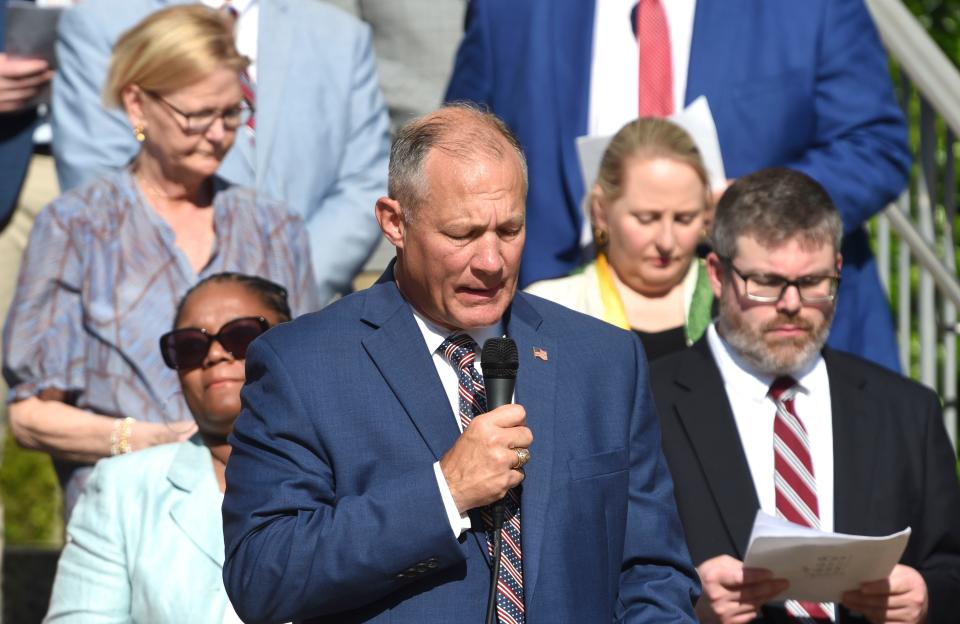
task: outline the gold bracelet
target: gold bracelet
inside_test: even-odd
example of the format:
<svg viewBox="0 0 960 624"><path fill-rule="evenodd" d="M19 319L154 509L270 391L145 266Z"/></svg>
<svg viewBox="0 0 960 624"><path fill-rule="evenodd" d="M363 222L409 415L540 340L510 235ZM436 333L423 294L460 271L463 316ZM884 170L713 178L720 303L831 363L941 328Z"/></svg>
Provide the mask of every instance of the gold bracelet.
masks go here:
<svg viewBox="0 0 960 624"><path fill-rule="evenodd" d="M110 452L111 456L130 453L131 449L129 438L132 426L135 419L131 417L127 417L122 419L117 419L114 423L110 438Z"/></svg>

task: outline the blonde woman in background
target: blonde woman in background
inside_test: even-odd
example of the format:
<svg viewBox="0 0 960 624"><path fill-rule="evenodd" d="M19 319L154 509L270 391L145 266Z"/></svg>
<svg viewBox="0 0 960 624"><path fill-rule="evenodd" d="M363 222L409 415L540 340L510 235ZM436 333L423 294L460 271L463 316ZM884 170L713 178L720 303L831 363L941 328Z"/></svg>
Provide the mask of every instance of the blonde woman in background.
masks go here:
<svg viewBox="0 0 960 624"><path fill-rule="evenodd" d="M235 49L231 25L222 13L196 4L159 10L125 33L114 48L105 95L108 105L122 105L141 150L127 167L66 193L44 208L38 217L23 260L17 289L5 327L3 362L5 376L11 388L10 426L21 446L50 452L64 488L66 516L79 494L91 464L100 458L185 439L196 430L179 390L176 373L165 367L155 343L171 324L179 298L201 278L227 270L265 277L284 286L291 294L291 306L296 314L319 307L306 232L301 218L289 212L284 205L258 197L252 190L231 186L214 174L252 111L244 96L240 77L248 61Z"/></svg>
<svg viewBox="0 0 960 624"><path fill-rule="evenodd" d="M642 118L628 123L613 137L602 158L598 177L588 197L597 258L570 276L533 283L526 291L638 333L650 361L684 348L702 336L711 318L712 295L702 263L696 259L697 245L704 239L712 209L708 175L694 140L681 128L666 119Z"/></svg>

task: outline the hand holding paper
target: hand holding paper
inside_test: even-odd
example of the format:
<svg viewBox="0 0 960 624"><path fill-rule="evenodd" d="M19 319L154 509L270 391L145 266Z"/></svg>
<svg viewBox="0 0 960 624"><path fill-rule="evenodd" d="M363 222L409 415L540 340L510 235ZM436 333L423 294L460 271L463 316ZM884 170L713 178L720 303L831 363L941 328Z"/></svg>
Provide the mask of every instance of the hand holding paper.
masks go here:
<svg viewBox="0 0 960 624"><path fill-rule="evenodd" d="M793 524L758 511L743 565L770 569L778 577L786 578L790 583L790 589L782 598L820 602L840 602L845 591L855 591L865 583L887 578L902 555L910 535L910 528L885 537L867 537L824 532Z"/></svg>
<svg viewBox="0 0 960 624"><path fill-rule="evenodd" d="M744 568L743 563L727 555L722 555L705 561L696 568L701 579L703 592L696 606L696 612L700 621L705 623L736 624L748 622L757 617L761 606L788 588L788 582L783 579L775 579L769 570Z"/></svg>
<svg viewBox="0 0 960 624"><path fill-rule="evenodd" d="M908 624L918 624L926 621L929 604L929 598L925 581L918 571L908 566L897 564L888 578L878 581L863 583L859 590L844 593L842 602L847 608L862 614L868 619L876 624L891 622L902 622Z"/></svg>

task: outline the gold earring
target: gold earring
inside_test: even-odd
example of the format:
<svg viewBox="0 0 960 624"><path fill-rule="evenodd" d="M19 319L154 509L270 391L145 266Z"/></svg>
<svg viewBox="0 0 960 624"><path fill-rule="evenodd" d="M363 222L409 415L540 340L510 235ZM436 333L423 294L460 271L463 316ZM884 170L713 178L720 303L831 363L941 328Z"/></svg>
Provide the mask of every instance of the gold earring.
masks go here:
<svg viewBox="0 0 960 624"><path fill-rule="evenodd" d="M596 249L601 249L607 246L609 239L608 234L606 230L596 226L593 226L593 236Z"/></svg>
<svg viewBox="0 0 960 624"><path fill-rule="evenodd" d="M144 126L140 125L135 125L133 132L135 137L137 141L141 143L145 141L146 136L145 134L145 130Z"/></svg>

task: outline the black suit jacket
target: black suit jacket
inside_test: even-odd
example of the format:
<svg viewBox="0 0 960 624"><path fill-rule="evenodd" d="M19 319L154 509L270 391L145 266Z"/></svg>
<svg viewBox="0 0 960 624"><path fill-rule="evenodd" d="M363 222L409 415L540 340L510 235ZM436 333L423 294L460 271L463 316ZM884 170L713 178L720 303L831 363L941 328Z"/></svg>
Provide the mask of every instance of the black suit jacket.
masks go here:
<svg viewBox="0 0 960 624"><path fill-rule="evenodd" d="M837 532L879 536L911 526L913 531L901 562L921 571L930 594L930 624L955 623L960 619L960 490L956 470L956 455L948 440L937 395L927 388L849 354L827 349L823 352L830 385L834 439L834 528ZM674 479L676 500L694 564L725 553L742 561L759 503L720 373L705 338L686 350L652 364L652 387L661 420L664 452ZM783 609L766 607L761 622L786 622ZM864 622L841 609L841 622Z"/></svg>

